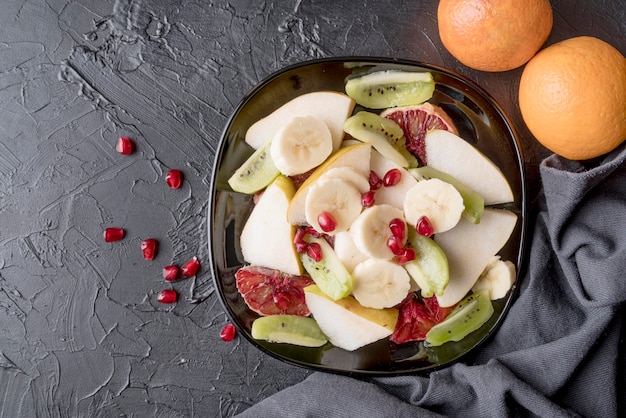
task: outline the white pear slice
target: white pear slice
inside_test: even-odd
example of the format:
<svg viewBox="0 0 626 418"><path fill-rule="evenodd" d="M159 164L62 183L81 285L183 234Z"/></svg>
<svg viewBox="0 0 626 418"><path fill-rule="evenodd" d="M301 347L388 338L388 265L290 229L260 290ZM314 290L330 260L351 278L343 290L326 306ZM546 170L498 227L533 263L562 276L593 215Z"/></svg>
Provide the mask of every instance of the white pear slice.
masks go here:
<svg viewBox="0 0 626 418"><path fill-rule="evenodd" d="M428 166L455 177L458 181L480 194L485 199L485 204L489 205L512 202L514 198L509 183L500 170L494 163L469 143L453 133L443 130L432 130L425 136L425 150Z"/></svg>
<svg viewBox="0 0 626 418"><path fill-rule="evenodd" d="M414 176L408 171L391 160L385 157L379 152L373 149L371 153L371 169L382 179L387 172L392 169L399 169L402 174L400 182L394 186L390 187L382 187L375 192L375 204L388 204L403 210L404 199L408 190L418 183Z"/></svg>
<svg viewBox="0 0 626 418"><path fill-rule="evenodd" d="M287 222L286 215L289 203L295 192L292 180L282 175L267 187L254 207L242 230L240 240L241 249L244 260L251 264L276 269L292 275L302 275L303 269L300 258L295 249L294 242L295 227Z"/></svg>
<svg viewBox="0 0 626 418"><path fill-rule="evenodd" d="M369 178L370 164L371 145L367 143L360 143L360 144L342 148L334 153L312 173L312 174L297 190L290 203L287 213L287 221L292 224L302 225L307 223L305 210L306 206L306 197L311 186L316 183L319 178L330 170L340 167L349 167L355 170L361 176L365 178Z"/></svg>
<svg viewBox="0 0 626 418"><path fill-rule="evenodd" d="M333 141L333 150L337 150L340 146L344 135L343 126L346 119L352 114L355 104L354 100L342 93L330 91L320 91L301 95L291 100L280 107L267 116L254 123L246 132L245 141L251 146L256 149L260 147L274 136L277 131L295 117L312 116L319 118L329 127Z"/></svg>
<svg viewBox="0 0 626 418"><path fill-rule="evenodd" d="M335 346L350 351L355 350L366 345L387 337L391 335L395 327L398 316L398 310L393 308L385 309L376 309L363 307L351 296L339 300L333 301L323 294L315 284L304 289L307 306L320 327L329 340Z"/></svg>
<svg viewBox="0 0 626 418"><path fill-rule="evenodd" d="M514 229L517 222L517 216L511 211L485 208L479 224L474 224L464 218L451 230L435 235L435 239L448 258L450 277L449 282L442 295L437 297L440 306L449 307L460 301L474 285L487 265L491 262L493 256L506 244Z"/></svg>

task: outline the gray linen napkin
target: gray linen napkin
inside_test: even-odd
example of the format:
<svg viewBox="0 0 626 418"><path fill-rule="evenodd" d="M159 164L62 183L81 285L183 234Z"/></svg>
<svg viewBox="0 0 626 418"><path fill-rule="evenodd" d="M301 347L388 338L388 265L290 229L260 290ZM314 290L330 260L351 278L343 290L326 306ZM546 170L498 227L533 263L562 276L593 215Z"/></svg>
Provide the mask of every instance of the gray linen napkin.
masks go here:
<svg viewBox="0 0 626 418"><path fill-rule="evenodd" d="M240 417L377 417L456 416L489 417L518 416L558 417L564 416L615 417L626 414L626 320L626 147L622 146L589 168L582 163L566 160L554 155L544 160L540 167L543 191L531 212L537 216L529 221L530 246L519 295L498 332L470 358L451 367L431 373L428 377L413 376L361 379L316 372L304 381L272 396L243 412Z"/></svg>

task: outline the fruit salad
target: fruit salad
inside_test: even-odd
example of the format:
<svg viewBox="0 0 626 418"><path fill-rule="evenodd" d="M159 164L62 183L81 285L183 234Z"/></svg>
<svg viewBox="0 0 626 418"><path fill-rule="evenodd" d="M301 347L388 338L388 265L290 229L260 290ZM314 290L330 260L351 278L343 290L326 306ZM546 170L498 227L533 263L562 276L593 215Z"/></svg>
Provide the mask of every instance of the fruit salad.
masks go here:
<svg viewBox="0 0 626 418"><path fill-rule="evenodd" d="M385 338L397 345L420 340L431 347L463 339L490 319L494 311L492 301L506 296L517 277L514 264L497 256L515 229L518 217L511 211L497 207L515 200L508 181L492 161L459 136L453 121L442 108L428 102L436 86L429 72L380 71L347 79L344 92L322 91L301 94L250 126L244 140L254 151L227 181L234 192L254 195L255 204L241 232L240 246L245 265L235 273L237 288L247 306L260 317L253 322L251 333L254 339L312 347L331 345L350 352Z"/></svg>

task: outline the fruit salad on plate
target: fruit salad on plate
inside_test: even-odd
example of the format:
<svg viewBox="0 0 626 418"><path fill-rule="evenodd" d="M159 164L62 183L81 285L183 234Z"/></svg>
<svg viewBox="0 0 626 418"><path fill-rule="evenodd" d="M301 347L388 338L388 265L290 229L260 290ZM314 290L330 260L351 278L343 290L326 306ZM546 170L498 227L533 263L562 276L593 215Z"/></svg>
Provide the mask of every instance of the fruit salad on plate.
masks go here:
<svg viewBox="0 0 626 418"><path fill-rule="evenodd" d="M514 200L510 185L497 166L479 150L460 137L453 121L442 108L428 102L436 86L431 73L388 70L347 78L345 92L317 91L299 95L249 127L244 140L255 151L227 180L234 192L254 195L255 204L242 229L239 244L245 265L234 274L238 291L248 307L259 315L252 324L251 333L254 339L311 347L332 345L350 352L385 338L395 345L419 341L428 346L439 346L451 341L459 341L482 326L494 313L492 301L506 296L516 279L516 266L498 255L515 229L517 215L501 206Z"/></svg>

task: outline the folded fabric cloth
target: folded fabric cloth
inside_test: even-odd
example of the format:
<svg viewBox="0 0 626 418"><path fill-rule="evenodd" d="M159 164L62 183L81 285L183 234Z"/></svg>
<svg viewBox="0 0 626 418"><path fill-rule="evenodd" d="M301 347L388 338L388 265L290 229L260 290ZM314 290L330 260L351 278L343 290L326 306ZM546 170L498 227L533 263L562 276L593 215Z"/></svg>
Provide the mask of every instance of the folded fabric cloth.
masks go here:
<svg viewBox="0 0 626 418"><path fill-rule="evenodd" d="M529 247L518 296L497 333L473 355L450 367L432 373L428 376L405 376L382 378L357 378L316 372L304 381L272 396L243 412L240 417L372 417L457 416L488 417L521 416L558 417L564 416L617 417L626 415L626 323L625 319L626 283L626 149L623 145L590 168L581 163L563 159L554 155L544 160L540 167L543 189L530 212L536 215L529 221Z"/></svg>

